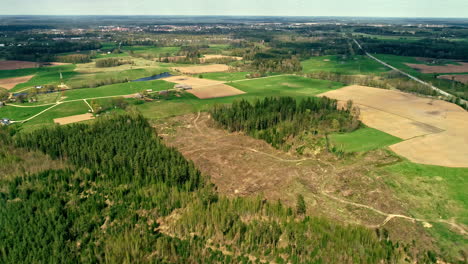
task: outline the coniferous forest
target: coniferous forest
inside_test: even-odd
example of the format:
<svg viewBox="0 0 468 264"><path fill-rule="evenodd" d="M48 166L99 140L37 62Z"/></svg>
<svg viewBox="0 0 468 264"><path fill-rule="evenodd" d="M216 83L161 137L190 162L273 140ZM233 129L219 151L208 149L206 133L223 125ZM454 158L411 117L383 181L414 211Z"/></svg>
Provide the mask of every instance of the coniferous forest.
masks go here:
<svg viewBox="0 0 468 264"><path fill-rule="evenodd" d="M0 179L0 263L255 263L264 262L287 263L398 263L407 258L429 262L432 256L425 253L417 256L411 255L411 246L392 242L383 230L373 230L359 226L340 224L331 220L308 216L304 202L299 199L296 210L277 202L270 202L259 198L227 198L217 193L208 176L204 176L176 150L165 146L145 119L138 115L120 115L100 118L90 124L78 124L44 129L25 134L2 128L0 132L1 147L10 151L0 151L0 161L22 164L20 153L45 153L36 155L39 163L41 155L50 157L63 167L33 173L26 170L19 175L4 175ZM253 105L242 102L235 104L233 109L256 106L255 115L239 117L240 123L228 125L234 130L266 128L271 124L276 125L281 121L302 118L309 112L319 112L312 121L317 123L332 116L342 125L336 129L344 129L350 113L333 110L337 103L327 99L310 99L298 103L290 98L261 100ZM219 115L223 113L241 115L246 113L239 110L232 112L225 108L214 111ZM256 125L253 117L260 118L267 109L276 116L261 119ZM297 106L289 112L282 108L276 113L271 110L279 105Z"/></svg>
<svg viewBox="0 0 468 264"><path fill-rule="evenodd" d="M325 97L310 97L301 100L297 100L291 97L268 98L257 100L252 103L246 100L235 101L232 105L216 105L211 110L212 117L224 128L232 132L237 131L243 131L256 138L264 140L277 148L285 147L286 149L290 146L284 146L289 138L293 138L305 131L315 134L326 135L333 132L350 132L358 128L360 124L357 113L353 113L353 108L351 100L347 105L345 109L337 109L337 100L332 99Z"/></svg>

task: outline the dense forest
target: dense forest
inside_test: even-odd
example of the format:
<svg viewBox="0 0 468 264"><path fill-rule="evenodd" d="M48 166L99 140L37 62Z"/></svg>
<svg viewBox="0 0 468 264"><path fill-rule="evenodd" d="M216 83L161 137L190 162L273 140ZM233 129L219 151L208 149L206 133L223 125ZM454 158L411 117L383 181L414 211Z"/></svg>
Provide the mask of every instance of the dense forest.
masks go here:
<svg viewBox="0 0 468 264"><path fill-rule="evenodd" d="M361 38L359 42L364 43L365 49L372 53L379 53L403 56L423 57L441 59L451 59L468 60L468 50L465 43L463 42L452 41L440 39L424 39L412 42L383 40L368 38Z"/></svg>
<svg viewBox="0 0 468 264"><path fill-rule="evenodd" d="M0 177L0 262L5 263L104 263L257 263L261 261L272 261L279 263L397 263L406 259L418 259L424 262L435 262L435 255L430 252L418 253L412 246L392 242L384 229L370 230L363 227L337 224L333 221L309 216L305 202L299 198L296 210L279 202L268 202L260 198L227 198L217 194L216 190L200 172L177 151L165 146L148 123L138 114L102 117L91 124L81 124L43 129L27 134L4 128L0 129L1 149L8 147L9 151L0 151L0 162L10 161L10 167L23 162L20 154L38 150L57 160L60 168L51 168L38 172L30 172L24 169L22 173ZM330 109L335 103L326 101L304 100L304 107ZM35 156L39 164L41 156Z"/></svg>
<svg viewBox="0 0 468 264"><path fill-rule="evenodd" d="M291 97L274 97L255 101L252 103L246 100L235 101L230 106L222 105L215 105L210 112L212 116L222 127L231 131L243 131L256 138L262 139L271 144L277 148L289 149L291 146L287 142L305 132L315 135L326 135L332 132L350 132L356 129L360 126L359 116L351 102L348 103L345 109L337 109L337 101L326 97L310 97L299 101Z"/></svg>

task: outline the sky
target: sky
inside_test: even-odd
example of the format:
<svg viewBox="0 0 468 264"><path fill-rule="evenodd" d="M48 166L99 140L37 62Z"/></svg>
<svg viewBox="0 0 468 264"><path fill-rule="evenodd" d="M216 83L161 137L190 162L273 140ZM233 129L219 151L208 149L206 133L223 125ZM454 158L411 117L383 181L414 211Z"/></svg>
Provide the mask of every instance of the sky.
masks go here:
<svg viewBox="0 0 468 264"><path fill-rule="evenodd" d="M330 0L164 0L37 0L0 0L0 15L7 15L233 15L284 16L350 16L383 17L451 17L468 18L468 0Z"/></svg>

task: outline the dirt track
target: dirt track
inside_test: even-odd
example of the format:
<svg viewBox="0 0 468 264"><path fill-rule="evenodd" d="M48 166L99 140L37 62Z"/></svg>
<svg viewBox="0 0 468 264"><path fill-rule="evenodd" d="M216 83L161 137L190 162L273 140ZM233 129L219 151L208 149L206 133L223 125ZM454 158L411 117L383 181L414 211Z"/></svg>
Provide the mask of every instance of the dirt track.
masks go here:
<svg viewBox="0 0 468 264"><path fill-rule="evenodd" d="M453 104L443 101L424 98L401 92L354 85L328 92L321 95L344 101L351 100L361 108L361 119L367 125L406 140L389 147L396 153L414 162L418 163L454 167L468 167L468 134L464 132L468 130L468 112Z"/></svg>

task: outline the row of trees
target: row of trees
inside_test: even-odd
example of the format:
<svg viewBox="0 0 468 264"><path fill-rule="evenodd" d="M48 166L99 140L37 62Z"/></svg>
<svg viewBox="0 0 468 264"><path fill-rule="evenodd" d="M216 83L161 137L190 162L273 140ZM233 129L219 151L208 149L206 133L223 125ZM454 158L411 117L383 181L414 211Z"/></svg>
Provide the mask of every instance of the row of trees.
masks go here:
<svg viewBox="0 0 468 264"><path fill-rule="evenodd" d="M113 67L122 65L127 64L133 64L135 63L131 60L125 60L118 58L106 58L104 59L100 59L95 62L96 67L101 67L99 68L106 67Z"/></svg>

